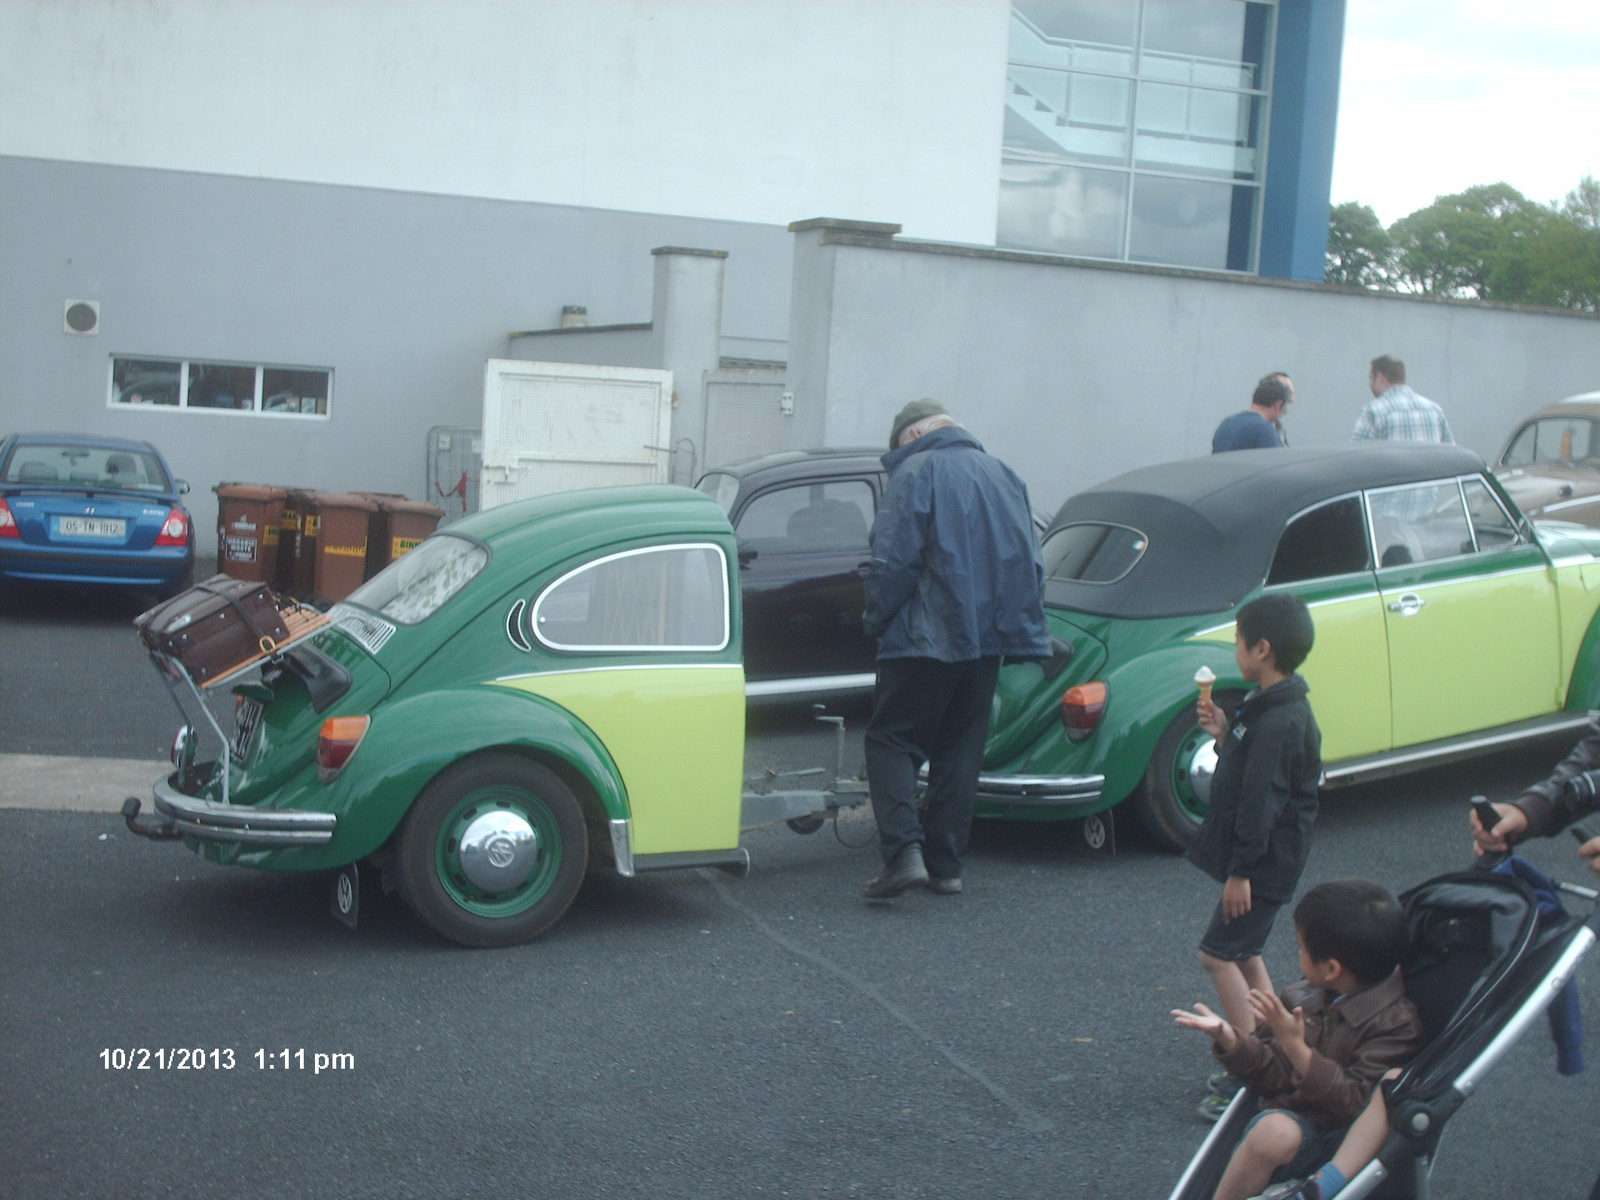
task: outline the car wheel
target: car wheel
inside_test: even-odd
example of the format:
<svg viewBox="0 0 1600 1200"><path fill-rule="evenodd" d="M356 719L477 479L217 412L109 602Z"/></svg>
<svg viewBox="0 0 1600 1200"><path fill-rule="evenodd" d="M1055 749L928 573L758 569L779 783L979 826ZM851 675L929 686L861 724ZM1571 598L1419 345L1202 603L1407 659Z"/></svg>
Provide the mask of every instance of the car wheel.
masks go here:
<svg viewBox="0 0 1600 1200"><path fill-rule="evenodd" d="M446 770L419 793L401 827L396 857L399 889L407 904L425 924L446 938L474 947L504 946L528 941L547 931L564 914L582 883L588 856L587 831L581 807L569 787L548 768L511 754L492 754L464 761Z"/></svg>
<svg viewBox="0 0 1600 1200"><path fill-rule="evenodd" d="M1194 774L1198 755L1203 769L1211 737L1198 727L1194 707L1190 705L1181 710L1159 739L1142 783L1134 794L1132 808L1141 823L1157 843L1175 852L1183 852L1193 839L1208 810L1207 800L1196 790ZM1237 692L1215 694L1215 703L1230 713L1242 698Z"/></svg>
<svg viewBox="0 0 1600 1200"><path fill-rule="evenodd" d="M820 814L809 814L805 816L789 819L786 823L789 828L796 833L804 835L812 834L820 830L825 822L825 817Z"/></svg>

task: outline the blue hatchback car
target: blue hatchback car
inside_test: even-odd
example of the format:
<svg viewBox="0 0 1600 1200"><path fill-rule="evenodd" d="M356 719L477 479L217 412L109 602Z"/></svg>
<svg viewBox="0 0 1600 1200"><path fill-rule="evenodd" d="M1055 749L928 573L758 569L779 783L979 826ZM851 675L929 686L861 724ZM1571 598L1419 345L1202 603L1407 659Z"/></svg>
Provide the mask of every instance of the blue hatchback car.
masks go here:
<svg viewBox="0 0 1600 1200"><path fill-rule="evenodd" d="M180 500L190 485L173 478L158 450L150 444L76 434L12 434L0 441L0 581L92 585L153 590L165 596L183 590L192 582L194 566L193 522Z"/></svg>

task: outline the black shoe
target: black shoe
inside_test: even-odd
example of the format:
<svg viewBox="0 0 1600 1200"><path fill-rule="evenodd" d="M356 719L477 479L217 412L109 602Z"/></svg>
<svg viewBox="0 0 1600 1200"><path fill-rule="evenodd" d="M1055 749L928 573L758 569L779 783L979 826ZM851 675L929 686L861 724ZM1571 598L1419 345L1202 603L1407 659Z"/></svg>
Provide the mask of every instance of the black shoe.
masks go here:
<svg viewBox="0 0 1600 1200"><path fill-rule="evenodd" d="M958 895L962 893L962 880L958 877L943 878L939 877L930 877L928 884L928 890L937 895Z"/></svg>
<svg viewBox="0 0 1600 1200"><path fill-rule="evenodd" d="M886 866L882 873L868 884L865 890L866 897L870 899L891 898L911 889L928 885L929 878L925 867L920 844L912 843L901 850L893 862Z"/></svg>

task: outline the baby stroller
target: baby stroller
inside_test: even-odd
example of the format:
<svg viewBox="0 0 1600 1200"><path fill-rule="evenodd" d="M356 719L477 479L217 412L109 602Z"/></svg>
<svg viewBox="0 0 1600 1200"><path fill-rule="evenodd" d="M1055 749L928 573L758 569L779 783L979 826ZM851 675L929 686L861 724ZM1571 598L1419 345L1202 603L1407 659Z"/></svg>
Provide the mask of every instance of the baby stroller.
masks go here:
<svg viewBox="0 0 1600 1200"><path fill-rule="evenodd" d="M1529 884L1511 875L1477 869L1432 878L1399 897L1409 920L1411 944L1402 966L1407 994L1418 1008L1428 1041L1401 1076L1385 1086L1391 1133L1378 1158L1351 1179L1338 1200L1427 1200L1434 1155L1449 1119L1562 990L1600 931L1600 907L1587 921L1564 914L1540 921L1538 896ZM1240 1091L1188 1165L1169 1200L1209 1200L1259 1101L1247 1088ZM1594 901L1600 892L1561 883L1561 890Z"/></svg>

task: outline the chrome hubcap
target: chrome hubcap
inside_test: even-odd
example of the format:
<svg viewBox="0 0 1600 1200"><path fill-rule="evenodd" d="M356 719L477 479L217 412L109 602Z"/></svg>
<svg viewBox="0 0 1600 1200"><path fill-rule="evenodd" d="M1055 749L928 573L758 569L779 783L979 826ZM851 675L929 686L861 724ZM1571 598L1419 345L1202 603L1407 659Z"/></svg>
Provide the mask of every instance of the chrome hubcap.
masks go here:
<svg viewBox="0 0 1600 1200"><path fill-rule="evenodd" d="M1217 754L1214 740L1208 739L1194 750L1188 770L1188 777L1191 789L1198 800L1209 806L1210 787L1217 763Z"/></svg>
<svg viewBox="0 0 1600 1200"><path fill-rule="evenodd" d="M498 893L516 888L528 878L537 863L540 850L538 833L527 819L519 814L504 810L492 810L473 819L461 835L458 853L462 871L473 885L485 892Z"/></svg>

